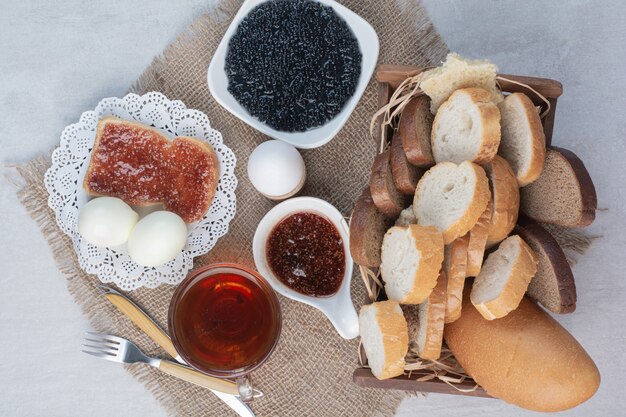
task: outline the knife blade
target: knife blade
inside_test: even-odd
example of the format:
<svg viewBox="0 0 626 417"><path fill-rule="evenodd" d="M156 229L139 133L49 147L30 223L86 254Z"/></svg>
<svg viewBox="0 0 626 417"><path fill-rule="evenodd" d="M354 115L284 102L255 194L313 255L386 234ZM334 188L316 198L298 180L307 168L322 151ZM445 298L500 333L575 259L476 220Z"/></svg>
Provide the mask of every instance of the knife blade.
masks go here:
<svg viewBox="0 0 626 417"><path fill-rule="evenodd" d="M168 335L142 310L133 302L124 295L116 290L104 285L99 285L98 287L107 299L110 302L116 307L148 336L178 362L182 364L187 365L177 352ZM239 397L213 390L209 390L241 417L255 417L254 413L250 407L242 401Z"/></svg>

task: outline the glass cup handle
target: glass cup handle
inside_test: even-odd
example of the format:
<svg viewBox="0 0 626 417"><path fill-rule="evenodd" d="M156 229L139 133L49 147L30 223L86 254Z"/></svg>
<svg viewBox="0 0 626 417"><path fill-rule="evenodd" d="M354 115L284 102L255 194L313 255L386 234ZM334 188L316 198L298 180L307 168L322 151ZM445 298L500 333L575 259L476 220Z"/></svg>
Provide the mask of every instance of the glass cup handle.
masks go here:
<svg viewBox="0 0 626 417"><path fill-rule="evenodd" d="M240 399L245 402L250 402L255 398L255 393L253 389L251 379L249 376L246 375L236 378L236 382L239 393Z"/></svg>

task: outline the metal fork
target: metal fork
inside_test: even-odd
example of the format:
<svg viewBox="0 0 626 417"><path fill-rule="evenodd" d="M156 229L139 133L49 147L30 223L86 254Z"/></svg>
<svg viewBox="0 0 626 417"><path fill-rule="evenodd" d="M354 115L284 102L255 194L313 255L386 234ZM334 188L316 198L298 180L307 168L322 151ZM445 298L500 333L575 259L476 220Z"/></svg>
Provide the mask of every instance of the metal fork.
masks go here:
<svg viewBox="0 0 626 417"><path fill-rule="evenodd" d="M145 363L170 375L183 380L202 387L234 395L240 395L237 386L234 382L210 377L188 367L169 361L150 357L146 355L130 341L117 336L102 334L91 332L86 332L84 347L90 349L81 351L93 356L115 362L129 364L139 362Z"/></svg>

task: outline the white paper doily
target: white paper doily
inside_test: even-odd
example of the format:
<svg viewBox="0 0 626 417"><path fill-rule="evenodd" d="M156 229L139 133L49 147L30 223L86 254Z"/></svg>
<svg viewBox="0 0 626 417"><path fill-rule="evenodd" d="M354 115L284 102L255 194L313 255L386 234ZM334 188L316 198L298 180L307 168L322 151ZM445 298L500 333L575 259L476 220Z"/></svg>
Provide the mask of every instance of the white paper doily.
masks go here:
<svg viewBox="0 0 626 417"><path fill-rule="evenodd" d="M237 185L235 174L236 156L223 142L221 134L211 127L208 117L200 111L189 109L180 101L170 101L162 93L152 92L144 95L129 94L122 98L104 98L93 111L87 111L81 115L79 122L66 127L61 135L60 146L52 153L52 164L45 176L45 185L49 194L48 204L54 210L58 226L71 238L81 266L85 272L97 275L102 282L115 284L123 290L131 290L144 286L152 288L164 283L178 284L192 267L194 257L207 253L228 230L228 226L236 211L235 189ZM188 240L184 249L172 262L156 267L141 267L130 259L125 244L114 248L98 248L84 241L78 232L77 222L79 210L89 199L82 186L83 180L88 166L98 120L105 115L111 115L128 120L134 120L157 128L171 138L178 136L187 136L204 140L210 144L216 152L220 166L220 176L216 194L208 212L201 221L188 225Z"/></svg>

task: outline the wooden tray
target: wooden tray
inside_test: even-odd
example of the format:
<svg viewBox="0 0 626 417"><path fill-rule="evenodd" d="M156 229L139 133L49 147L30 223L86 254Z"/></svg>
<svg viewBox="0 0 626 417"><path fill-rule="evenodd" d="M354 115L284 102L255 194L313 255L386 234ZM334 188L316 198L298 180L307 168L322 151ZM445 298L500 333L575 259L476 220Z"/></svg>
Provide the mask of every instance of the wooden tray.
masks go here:
<svg viewBox="0 0 626 417"><path fill-rule="evenodd" d="M369 368L357 368L353 374L353 381L358 385L364 387L438 393L492 398L480 387L470 392L462 392L437 379L426 381L416 381L419 376L410 376L404 375L382 381L373 376ZM563 91L561 83L555 80L533 77L503 74L499 74L501 77L528 85L548 99L550 103L550 110L542 120L547 146L551 144L557 100ZM380 65L375 74L375 78L379 82L378 97L378 107L380 108L387 104L395 89L408 77L416 75L428 68L394 65ZM526 93L537 106L545 106L544 102L525 87L506 81L499 81L503 91L508 93L519 92ZM386 129L383 133L379 127L375 129L375 138L377 145L384 141L389 142L392 136L391 129ZM471 389L476 384L472 381L467 381L462 384L457 384L460 389ZM386 299L382 290L379 301ZM365 357L364 350L361 355Z"/></svg>

